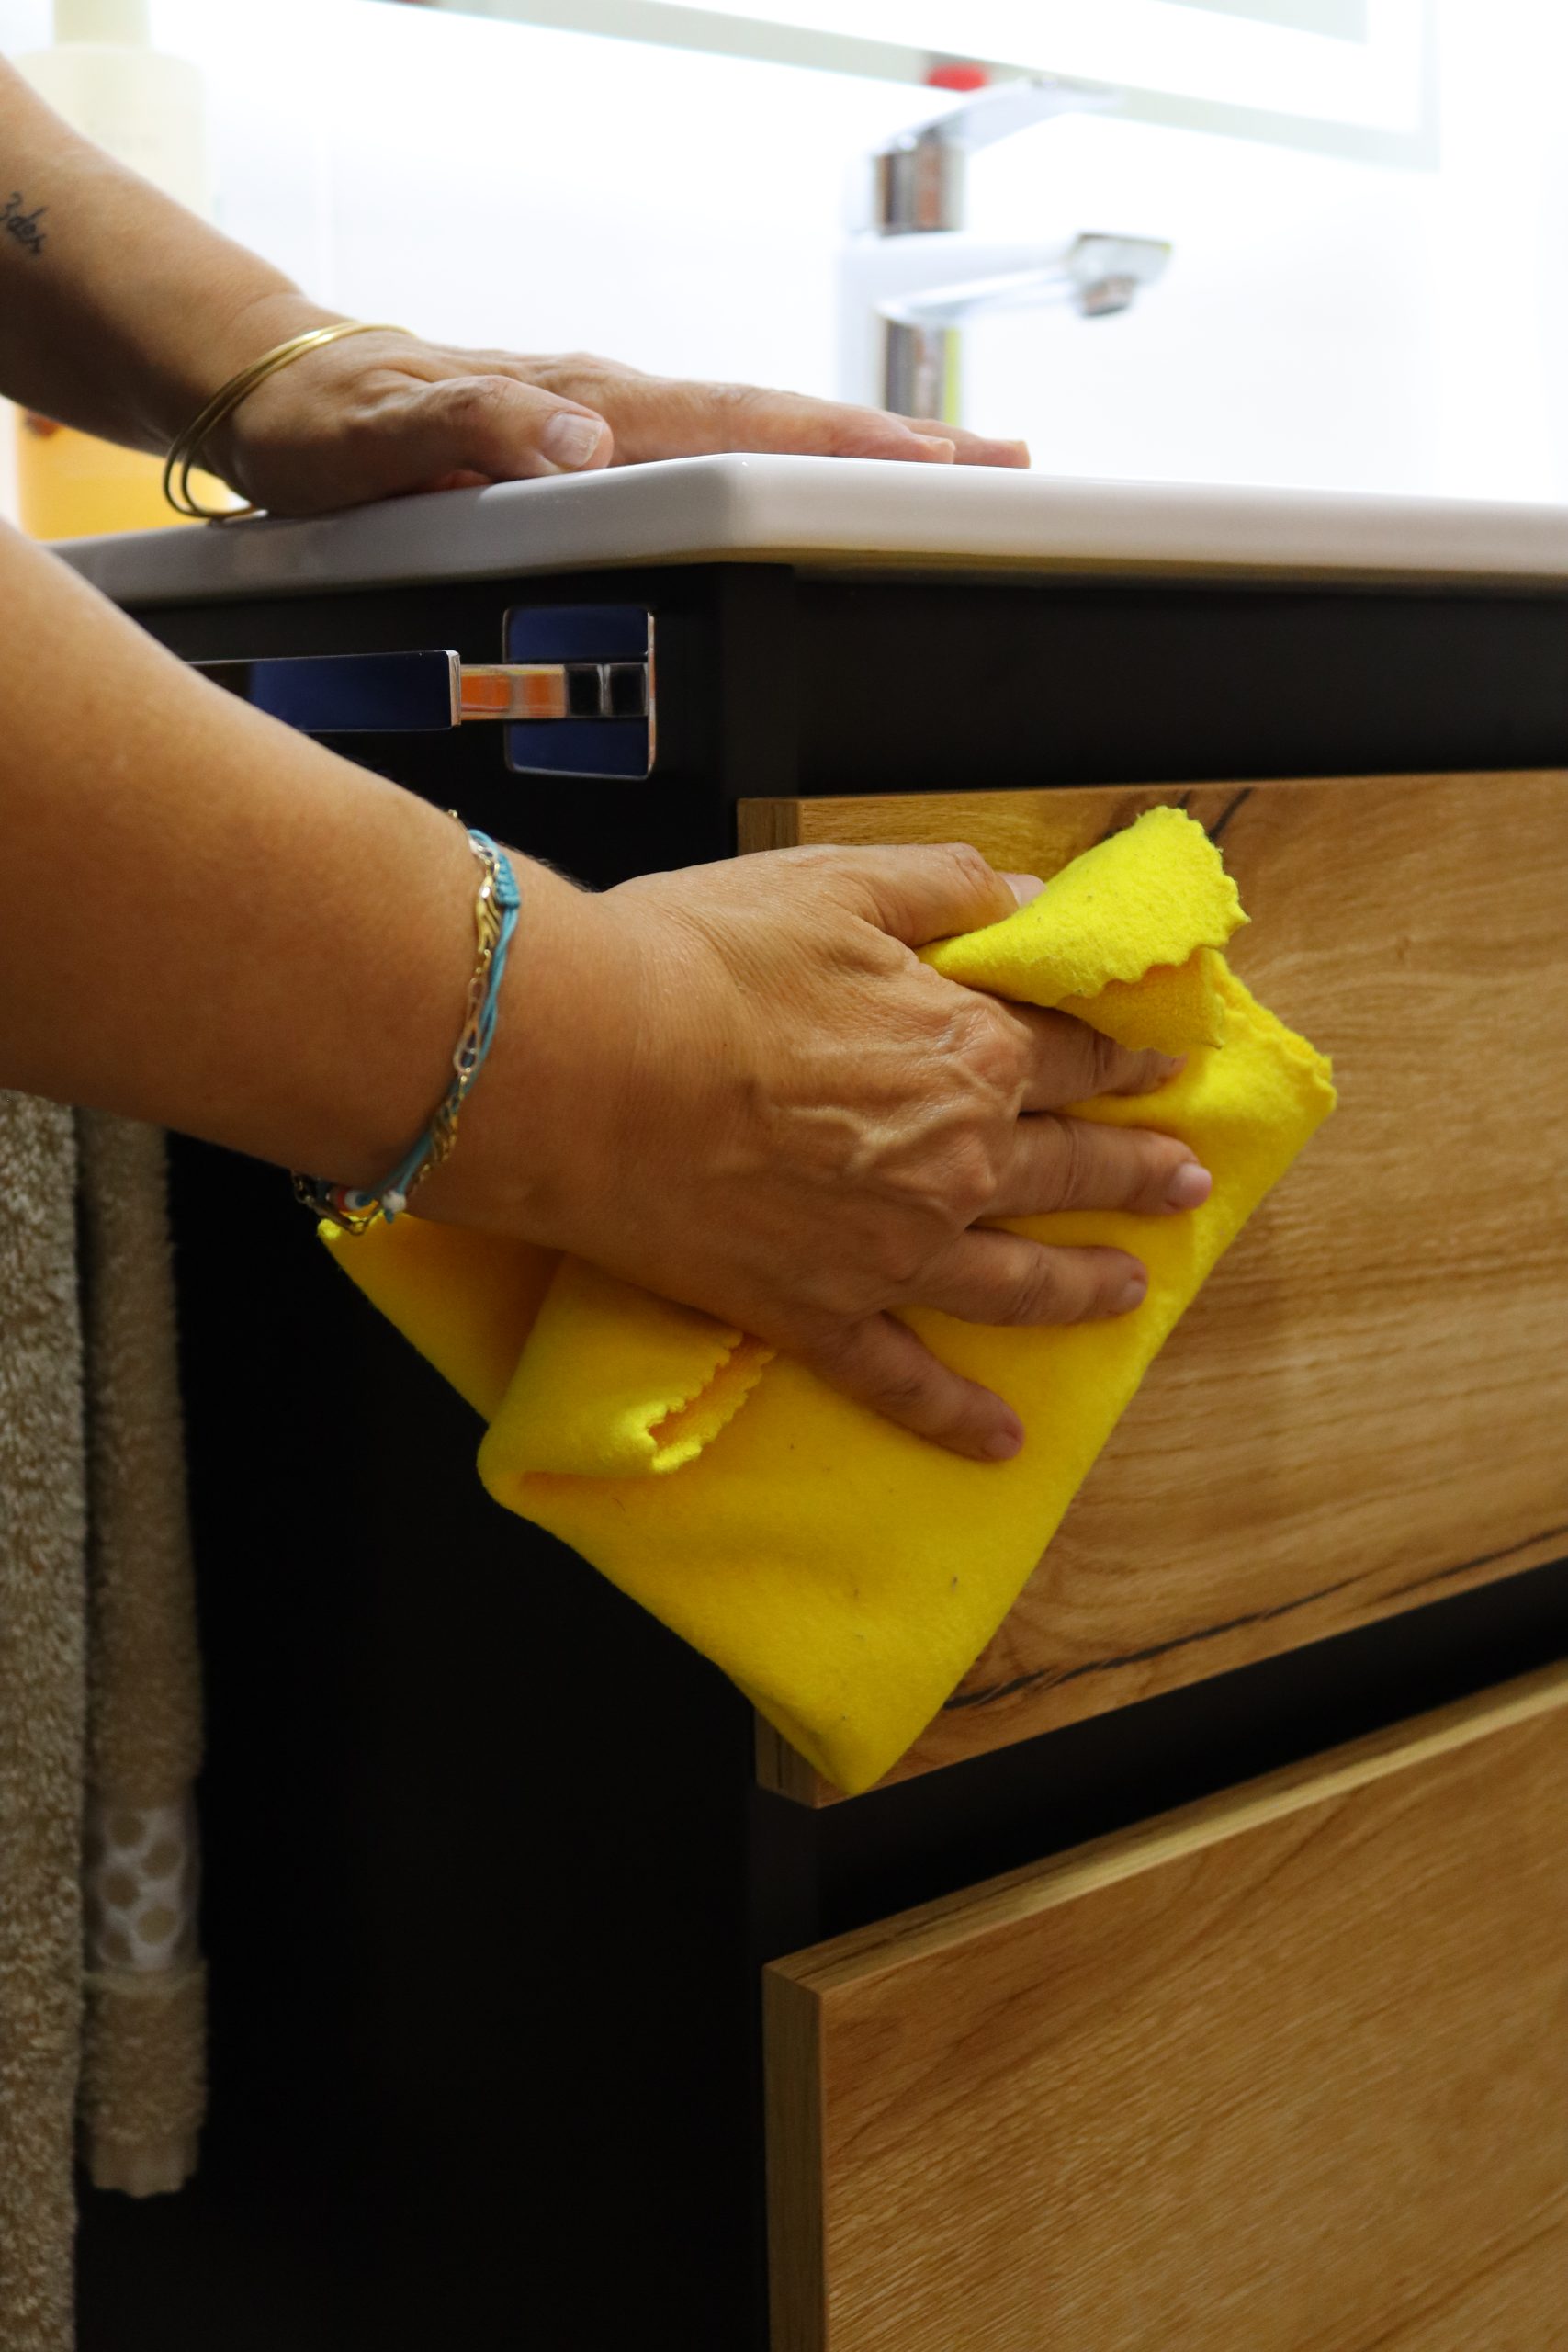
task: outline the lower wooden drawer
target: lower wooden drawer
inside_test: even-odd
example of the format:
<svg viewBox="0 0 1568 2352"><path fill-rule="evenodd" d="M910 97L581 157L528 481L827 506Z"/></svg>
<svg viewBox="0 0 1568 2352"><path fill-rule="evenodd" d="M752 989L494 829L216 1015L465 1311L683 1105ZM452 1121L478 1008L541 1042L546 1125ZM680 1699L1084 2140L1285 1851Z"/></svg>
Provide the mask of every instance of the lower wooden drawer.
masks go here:
<svg viewBox="0 0 1568 2352"><path fill-rule="evenodd" d="M766 1976L774 2352L1558 2352L1568 2338L1568 1667L1558 1667L1096 1844L777 1963Z"/></svg>

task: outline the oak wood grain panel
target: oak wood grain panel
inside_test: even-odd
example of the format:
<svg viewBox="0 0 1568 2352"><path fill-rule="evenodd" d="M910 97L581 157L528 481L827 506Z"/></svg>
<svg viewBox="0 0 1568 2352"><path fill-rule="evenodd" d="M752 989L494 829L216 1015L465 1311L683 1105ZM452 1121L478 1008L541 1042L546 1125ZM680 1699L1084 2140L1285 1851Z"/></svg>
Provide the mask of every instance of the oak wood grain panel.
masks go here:
<svg viewBox="0 0 1568 2352"><path fill-rule="evenodd" d="M1222 1262L1149 1374L1005 1626L895 1777L908 1777L1568 1553L1568 775L1528 774L1262 782L1185 789L1113 787L761 803L746 814L742 842L972 840L998 867L1047 874L1156 802L1183 804L1221 842L1254 921L1232 944L1234 967L1271 1007L1335 1057L1342 1106ZM762 1778L811 1802L831 1793L771 1734L758 1749Z"/></svg>
<svg viewBox="0 0 1568 2352"><path fill-rule="evenodd" d="M1568 1668L1559 1668L776 1964L767 1974L774 2352L1561 2352L1568 2322Z"/></svg>

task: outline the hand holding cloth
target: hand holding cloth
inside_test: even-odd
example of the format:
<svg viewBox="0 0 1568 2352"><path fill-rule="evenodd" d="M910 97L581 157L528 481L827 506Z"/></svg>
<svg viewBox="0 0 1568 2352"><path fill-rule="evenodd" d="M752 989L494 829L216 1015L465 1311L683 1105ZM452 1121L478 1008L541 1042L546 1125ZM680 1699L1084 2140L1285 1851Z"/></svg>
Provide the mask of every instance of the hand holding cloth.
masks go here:
<svg viewBox="0 0 1568 2352"><path fill-rule="evenodd" d="M830 1781L852 1793L882 1778L927 1724L998 1627L1169 1332L1228 1244L1335 1103L1327 1061L1251 997L1221 951L1246 917L1216 850L1192 819L1162 806L1078 857L1008 920L924 951L947 978L1021 1001L1068 1011L1126 1046L1189 1056L1185 1069L1153 1098L1098 1097L1073 1115L1163 1130L1184 1139L1214 1177L1210 1199L1193 1213L1163 1220L1114 1211L1054 1213L1012 1227L1040 1241L1124 1247L1148 1267L1149 1295L1131 1316L1060 1328L979 1328L929 1310L907 1318L944 1363L1004 1396L1028 1432L1019 1458L999 1466L969 1462L896 1428L747 1336L570 1257L407 1216L354 1240L323 1227L329 1248L359 1285L489 1423L478 1463L494 1498L563 1539L730 1676L771 1723Z"/></svg>

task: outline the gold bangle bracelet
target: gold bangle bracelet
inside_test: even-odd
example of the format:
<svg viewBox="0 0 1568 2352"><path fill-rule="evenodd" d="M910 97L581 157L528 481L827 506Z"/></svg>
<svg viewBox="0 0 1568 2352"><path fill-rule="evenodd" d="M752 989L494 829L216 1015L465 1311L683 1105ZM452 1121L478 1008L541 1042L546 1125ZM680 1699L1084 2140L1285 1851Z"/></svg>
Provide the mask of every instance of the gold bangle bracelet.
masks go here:
<svg viewBox="0 0 1568 2352"><path fill-rule="evenodd" d="M192 493L189 478L207 439L238 405L269 377L306 353L353 334L369 332L403 334L408 331L383 323L340 322L299 334L267 351L227 379L174 443L164 464L163 489L166 501L179 514L196 519L224 521L259 511L250 503L228 509L214 509L201 504Z"/></svg>

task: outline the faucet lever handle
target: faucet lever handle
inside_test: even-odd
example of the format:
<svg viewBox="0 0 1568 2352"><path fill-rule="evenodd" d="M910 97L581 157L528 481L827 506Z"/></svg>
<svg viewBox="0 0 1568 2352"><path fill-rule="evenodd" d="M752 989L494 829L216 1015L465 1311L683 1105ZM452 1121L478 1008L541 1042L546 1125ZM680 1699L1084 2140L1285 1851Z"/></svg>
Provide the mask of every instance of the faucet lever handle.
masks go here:
<svg viewBox="0 0 1568 2352"><path fill-rule="evenodd" d="M899 135L896 144L902 146L929 141L969 152L992 144L1032 125L1061 113L1102 111L1119 105L1122 93L1112 85L1045 74L1010 78L980 91L961 105Z"/></svg>
<svg viewBox="0 0 1568 2352"><path fill-rule="evenodd" d="M953 230L963 225L965 160L968 153L1054 116L1069 112L1101 111L1120 104L1122 93L1110 85L1043 74L1010 79L986 90L943 114L899 133L874 157L875 228L881 235Z"/></svg>

